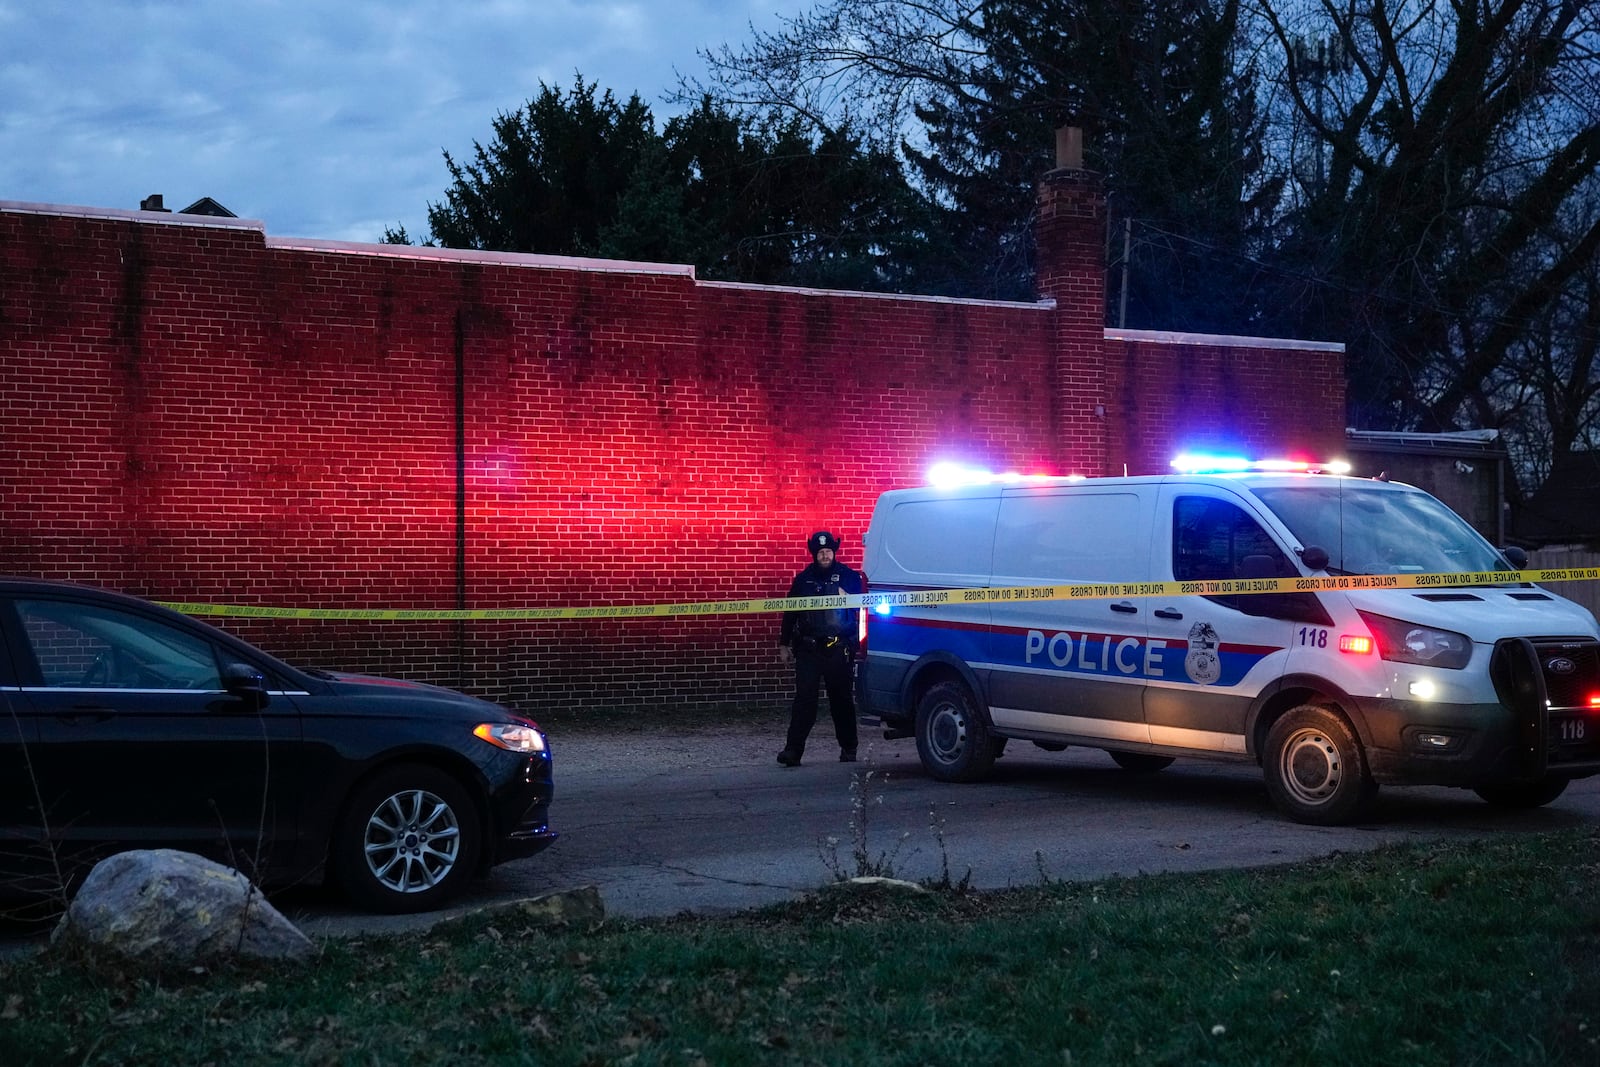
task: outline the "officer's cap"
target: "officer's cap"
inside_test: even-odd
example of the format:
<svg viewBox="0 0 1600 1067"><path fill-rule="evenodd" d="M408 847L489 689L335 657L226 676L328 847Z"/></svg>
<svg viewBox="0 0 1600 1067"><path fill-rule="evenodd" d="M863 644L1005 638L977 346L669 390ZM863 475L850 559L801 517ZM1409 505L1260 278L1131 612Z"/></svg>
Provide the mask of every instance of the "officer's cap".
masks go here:
<svg viewBox="0 0 1600 1067"><path fill-rule="evenodd" d="M839 539L829 531L818 531L811 535L807 543L808 552L815 558L818 551L825 548L830 549L837 553L839 546Z"/></svg>

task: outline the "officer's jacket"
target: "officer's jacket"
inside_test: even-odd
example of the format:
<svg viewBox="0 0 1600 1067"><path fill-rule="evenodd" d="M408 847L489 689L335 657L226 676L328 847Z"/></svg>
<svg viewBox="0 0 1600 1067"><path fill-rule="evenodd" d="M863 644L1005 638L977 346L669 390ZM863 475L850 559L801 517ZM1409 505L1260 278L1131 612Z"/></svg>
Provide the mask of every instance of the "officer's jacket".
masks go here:
<svg viewBox="0 0 1600 1067"><path fill-rule="evenodd" d="M857 608L824 611L793 611L784 613L780 635L780 644L791 644L796 638L811 639L840 638L852 647L857 641ZM813 562L795 577L788 592L789 597L837 596L843 594L858 594L866 591L862 574L836 561L824 569Z"/></svg>

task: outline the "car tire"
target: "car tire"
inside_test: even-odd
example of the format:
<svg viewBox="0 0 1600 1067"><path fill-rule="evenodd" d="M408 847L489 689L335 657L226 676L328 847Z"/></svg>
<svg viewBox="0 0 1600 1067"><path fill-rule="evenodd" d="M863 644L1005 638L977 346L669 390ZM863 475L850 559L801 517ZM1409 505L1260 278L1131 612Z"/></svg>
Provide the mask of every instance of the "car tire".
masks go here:
<svg viewBox="0 0 1600 1067"><path fill-rule="evenodd" d="M1557 799L1565 790L1570 780L1559 778L1548 778L1533 782L1503 783L1478 787L1474 790L1480 798L1494 806L1511 809L1530 809L1543 806Z"/></svg>
<svg viewBox="0 0 1600 1067"><path fill-rule="evenodd" d="M418 765L389 767L356 787L346 803L333 842L331 864L337 883L352 903L375 912L395 914L435 910L461 890L477 868L482 846L481 818L467 790L453 776L435 768Z"/></svg>
<svg viewBox="0 0 1600 1067"><path fill-rule="evenodd" d="M997 753L985 714L966 685L957 681L945 681L932 686L918 704L916 719L916 739L919 756L925 769L937 780L951 782L969 782L981 780L992 771Z"/></svg>
<svg viewBox="0 0 1600 1067"><path fill-rule="evenodd" d="M1112 750L1108 753L1119 767L1131 773L1144 774L1154 773L1164 769L1174 763L1174 757Z"/></svg>
<svg viewBox="0 0 1600 1067"><path fill-rule="evenodd" d="M1377 787L1369 775L1360 743L1344 717L1327 707L1307 704L1291 708L1274 723L1268 734L1263 763L1268 791L1275 805L1295 821L1315 825L1342 825L1354 820L1376 795Z"/></svg>

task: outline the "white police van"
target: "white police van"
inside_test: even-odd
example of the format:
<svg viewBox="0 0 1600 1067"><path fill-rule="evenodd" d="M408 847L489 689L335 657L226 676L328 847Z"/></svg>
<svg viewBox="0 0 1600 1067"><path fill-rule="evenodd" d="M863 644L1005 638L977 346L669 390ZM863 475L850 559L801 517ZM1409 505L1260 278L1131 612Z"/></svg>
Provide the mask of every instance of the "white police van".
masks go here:
<svg viewBox="0 0 1600 1067"><path fill-rule="evenodd" d="M1437 499L1409 485L1322 473L1251 468L1232 472L1093 479L1039 479L895 490L879 497L865 540L865 569L876 603L869 615L861 691L864 718L880 720L886 738L914 737L925 770L942 781L983 779L1009 740L1030 741L1051 751L1074 745L1103 749L1129 771L1155 771L1184 756L1261 764L1271 797L1283 812L1302 823L1337 824L1355 819L1382 784L1431 784L1469 787L1490 803L1527 808L1555 800L1571 779L1600 773L1600 630L1592 613L1536 586L1510 580L1463 586L1431 575L1513 571L1527 563L1518 549L1501 553ZM1179 584L1230 579L1355 577L1412 575L1417 588L1330 589L1311 581L1307 591L1202 596ZM1169 583L1162 594L987 602L974 591L1084 583Z"/></svg>

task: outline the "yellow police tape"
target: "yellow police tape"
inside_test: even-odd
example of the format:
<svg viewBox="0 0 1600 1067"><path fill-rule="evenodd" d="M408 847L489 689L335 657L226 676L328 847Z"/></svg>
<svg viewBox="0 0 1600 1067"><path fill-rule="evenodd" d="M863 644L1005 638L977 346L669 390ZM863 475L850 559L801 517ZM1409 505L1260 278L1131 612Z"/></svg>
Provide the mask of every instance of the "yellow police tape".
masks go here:
<svg viewBox="0 0 1600 1067"><path fill-rule="evenodd" d="M1207 596L1390 589L1442 589L1469 586L1600 580L1600 567L1539 570L1280 578L1201 581L1081 583L1016 587L933 589L901 592L853 594L835 597L755 599L713 602L530 608L442 609L302 608L161 602L163 606L194 616L294 619L363 620L519 620L618 619L679 616L704 616L863 608L898 607L1108 598L1140 598L1196 595Z"/></svg>

